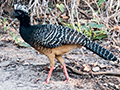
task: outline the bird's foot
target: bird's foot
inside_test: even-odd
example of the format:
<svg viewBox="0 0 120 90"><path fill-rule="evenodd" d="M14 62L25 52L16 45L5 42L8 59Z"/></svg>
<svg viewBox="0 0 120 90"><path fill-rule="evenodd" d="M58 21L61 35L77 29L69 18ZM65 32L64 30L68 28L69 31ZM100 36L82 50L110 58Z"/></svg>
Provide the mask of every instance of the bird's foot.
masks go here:
<svg viewBox="0 0 120 90"><path fill-rule="evenodd" d="M48 81L43 81L42 83L46 85L48 84Z"/></svg>
<svg viewBox="0 0 120 90"><path fill-rule="evenodd" d="M44 81L42 83L46 85L50 82L52 82L52 80L47 81L49 80Z"/></svg>
<svg viewBox="0 0 120 90"><path fill-rule="evenodd" d="M67 81L71 80L70 76L69 78L63 81L64 82L69 82Z"/></svg>

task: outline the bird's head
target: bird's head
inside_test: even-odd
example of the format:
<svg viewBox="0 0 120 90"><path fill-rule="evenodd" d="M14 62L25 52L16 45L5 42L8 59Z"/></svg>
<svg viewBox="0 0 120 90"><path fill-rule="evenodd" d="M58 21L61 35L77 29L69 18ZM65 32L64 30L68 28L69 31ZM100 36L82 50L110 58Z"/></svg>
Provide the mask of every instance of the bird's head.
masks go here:
<svg viewBox="0 0 120 90"><path fill-rule="evenodd" d="M11 15L11 17L15 18L19 18L17 19L20 20L26 16L30 16L28 15L30 14L27 6L19 4L14 4L14 11Z"/></svg>

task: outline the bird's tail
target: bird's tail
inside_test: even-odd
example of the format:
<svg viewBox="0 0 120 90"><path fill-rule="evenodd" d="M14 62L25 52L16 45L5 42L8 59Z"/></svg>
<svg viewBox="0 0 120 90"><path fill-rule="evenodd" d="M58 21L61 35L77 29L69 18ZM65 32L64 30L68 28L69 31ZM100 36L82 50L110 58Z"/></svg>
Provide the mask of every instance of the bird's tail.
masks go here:
<svg viewBox="0 0 120 90"><path fill-rule="evenodd" d="M107 60L113 61L117 61L118 64L119 62L119 61L116 56L111 53L111 52L99 45L95 43L94 42L89 40L88 38L83 35L84 38L83 39L82 44L80 39L80 44L81 44L88 49L92 51L101 57Z"/></svg>
<svg viewBox="0 0 120 90"><path fill-rule="evenodd" d="M101 57L108 60L113 61L117 61L119 64L119 61L115 55L114 55L109 51L101 46L97 44L92 41L91 41L84 35L77 31L73 30L74 31L70 30L66 33L66 37L65 37L68 44L79 44L83 46L92 51Z"/></svg>
<svg viewBox="0 0 120 90"><path fill-rule="evenodd" d="M86 36L79 32L75 30L68 28L66 29L65 38L65 43L70 44L79 44L85 47L91 51L95 53L101 57L107 60L113 61L117 61L119 64L119 61L116 56L111 53L111 52L99 45L95 43L94 42L89 40Z"/></svg>

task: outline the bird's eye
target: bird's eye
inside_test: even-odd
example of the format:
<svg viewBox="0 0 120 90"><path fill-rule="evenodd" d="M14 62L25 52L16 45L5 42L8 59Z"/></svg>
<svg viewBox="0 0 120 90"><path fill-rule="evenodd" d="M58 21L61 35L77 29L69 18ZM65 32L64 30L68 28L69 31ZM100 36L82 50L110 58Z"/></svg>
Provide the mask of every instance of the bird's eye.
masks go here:
<svg viewBox="0 0 120 90"><path fill-rule="evenodd" d="M20 15L22 13L20 12L15 12Z"/></svg>

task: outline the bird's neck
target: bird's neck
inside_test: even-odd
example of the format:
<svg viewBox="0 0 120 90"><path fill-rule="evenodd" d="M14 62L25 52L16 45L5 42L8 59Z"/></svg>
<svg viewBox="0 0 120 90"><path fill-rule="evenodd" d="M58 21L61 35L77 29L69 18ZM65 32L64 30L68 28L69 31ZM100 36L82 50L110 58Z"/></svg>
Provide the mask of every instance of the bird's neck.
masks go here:
<svg viewBox="0 0 120 90"><path fill-rule="evenodd" d="M28 16L23 17L25 18L19 19L20 21L20 26L29 27L30 25L30 17Z"/></svg>

